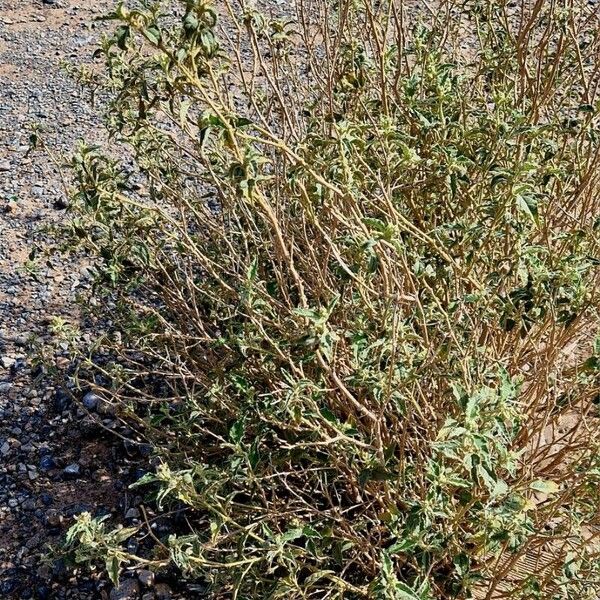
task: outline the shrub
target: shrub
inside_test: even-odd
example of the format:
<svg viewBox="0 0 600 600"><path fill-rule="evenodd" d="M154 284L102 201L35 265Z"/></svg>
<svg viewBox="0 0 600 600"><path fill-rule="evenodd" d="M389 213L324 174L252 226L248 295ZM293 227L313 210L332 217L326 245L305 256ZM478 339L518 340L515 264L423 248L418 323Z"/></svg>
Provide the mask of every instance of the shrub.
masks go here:
<svg viewBox="0 0 600 600"><path fill-rule="evenodd" d="M68 535L78 560L105 560L114 576L126 564L175 565L188 577L207 581L213 598L368 598L387 599L498 598L597 598L600 471L597 410L600 343L594 341L598 322L599 88L598 13L585 2L440 1L431 14L394 0L299 0L293 18L267 16L245 2L189 0L117 7L108 17L117 23L99 51L107 67L89 79L109 101L105 120L115 146L131 151L133 169L92 147L82 147L74 160L75 184L70 240L85 249L96 271L95 300L110 329L80 361L78 381L87 381L153 444L161 464L137 484L154 496L159 510L187 506L189 530L163 539L152 557L130 555L121 543L129 535L83 515Z"/></svg>

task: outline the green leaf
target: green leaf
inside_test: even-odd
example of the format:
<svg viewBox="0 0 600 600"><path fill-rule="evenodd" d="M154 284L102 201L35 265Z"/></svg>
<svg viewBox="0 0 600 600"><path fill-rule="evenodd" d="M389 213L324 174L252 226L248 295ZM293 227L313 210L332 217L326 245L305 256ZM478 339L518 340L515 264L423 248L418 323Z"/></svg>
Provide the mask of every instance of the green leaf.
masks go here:
<svg viewBox="0 0 600 600"><path fill-rule="evenodd" d="M293 312L297 315L305 317L312 321L316 322L321 320L321 315L317 311L309 309L300 308L296 308Z"/></svg>
<svg viewBox="0 0 600 600"><path fill-rule="evenodd" d="M191 100L183 100L180 104L179 111L179 115L180 125L183 129L187 120L187 116L191 105Z"/></svg>
<svg viewBox="0 0 600 600"><path fill-rule="evenodd" d="M595 111L594 106L590 104L581 104L578 108L579 111L587 113L594 113Z"/></svg>
<svg viewBox="0 0 600 600"><path fill-rule="evenodd" d="M295 528L290 530L289 530L280 536L280 540L284 543L296 540L303 536L303 528Z"/></svg>
<svg viewBox="0 0 600 600"><path fill-rule="evenodd" d="M394 591L396 592L394 600L423 600L423 596L419 594L412 588L406 584L401 582L396 582Z"/></svg>
<svg viewBox="0 0 600 600"><path fill-rule="evenodd" d="M258 259L256 256L247 270L247 277L250 282L254 282L256 279L258 267Z"/></svg>
<svg viewBox="0 0 600 600"><path fill-rule="evenodd" d="M108 574L111 581L115 587L118 587L119 583L120 565L120 561L118 557L114 555L109 555L106 559L105 563Z"/></svg>
<svg viewBox="0 0 600 600"><path fill-rule="evenodd" d="M236 444L239 444L243 438L245 431L245 424L242 418L234 423L229 432L231 440Z"/></svg>
<svg viewBox="0 0 600 600"><path fill-rule="evenodd" d="M558 493L560 489L557 483L549 480L536 480L529 485L530 489L535 491L550 495Z"/></svg>
<svg viewBox="0 0 600 600"><path fill-rule="evenodd" d="M524 196L518 193L515 198L516 204L518 209L524 214L530 218L535 221L538 215L538 211L537 202L535 198L531 196Z"/></svg>
<svg viewBox="0 0 600 600"><path fill-rule="evenodd" d="M417 542L415 540L407 539L396 541L393 545L388 548L388 552L391 554L396 554L406 552L411 550L417 546Z"/></svg>
<svg viewBox="0 0 600 600"><path fill-rule="evenodd" d="M143 31L146 37L152 44L158 45L160 41L161 37L161 33L156 25L152 25Z"/></svg>

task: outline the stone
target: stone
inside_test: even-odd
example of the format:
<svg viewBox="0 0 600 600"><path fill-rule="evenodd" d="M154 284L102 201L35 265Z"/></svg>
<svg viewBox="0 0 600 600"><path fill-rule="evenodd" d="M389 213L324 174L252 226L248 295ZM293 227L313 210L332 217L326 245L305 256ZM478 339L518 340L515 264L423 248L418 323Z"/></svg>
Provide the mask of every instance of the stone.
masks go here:
<svg viewBox="0 0 600 600"><path fill-rule="evenodd" d="M0 358L0 363L4 369L9 369L16 363L15 359L8 356L4 356Z"/></svg>
<svg viewBox="0 0 600 600"><path fill-rule="evenodd" d="M130 520L137 519L139 518L140 514L139 510L136 508L129 508L125 514L125 518Z"/></svg>
<svg viewBox="0 0 600 600"><path fill-rule="evenodd" d="M7 172L11 170L11 165L9 161L7 160L4 160L0 161L0 172Z"/></svg>
<svg viewBox="0 0 600 600"><path fill-rule="evenodd" d="M101 400L101 398L97 395L92 392L89 392L84 395L82 402L86 409L91 411L95 410Z"/></svg>
<svg viewBox="0 0 600 600"><path fill-rule="evenodd" d="M58 198L53 202L53 207L57 210L63 210L68 208L69 206L68 200L64 197L62 196Z"/></svg>
<svg viewBox="0 0 600 600"><path fill-rule="evenodd" d="M44 471L48 471L56 467L56 465L54 459L51 455L47 454L44 454L40 459L40 464L39 462L40 469Z"/></svg>
<svg viewBox="0 0 600 600"><path fill-rule="evenodd" d="M63 524L64 519L62 515L56 510L49 510L46 514L46 522L49 526L54 528L59 527Z"/></svg>
<svg viewBox="0 0 600 600"><path fill-rule="evenodd" d="M54 407L56 412L60 413L66 410L69 406L71 402L71 398L69 396L66 392L59 388L56 391L54 399Z"/></svg>
<svg viewBox="0 0 600 600"><path fill-rule="evenodd" d="M142 585L147 588L154 586L155 576L153 572L145 569L141 569L138 574L138 579Z"/></svg>
<svg viewBox="0 0 600 600"><path fill-rule="evenodd" d="M140 594L140 587L139 582L135 579L124 579L118 587L113 589L110 593L110 600L139 600Z"/></svg>
<svg viewBox="0 0 600 600"><path fill-rule="evenodd" d="M27 346L33 336L34 335L30 332L24 332L14 336L14 343L18 346L22 346L20 347Z"/></svg>
<svg viewBox="0 0 600 600"><path fill-rule="evenodd" d="M100 397L96 409L99 414L107 416L114 416L116 413L116 407L111 403L101 398Z"/></svg>
<svg viewBox="0 0 600 600"><path fill-rule="evenodd" d="M48 506L52 504L53 503L53 499L51 495L47 493L43 493L40 495L40 499L44 506Z"/></svg>
<svg viewBox="0 0 600 600"><path fill-rule="evenodd" d="M79 476L81 472L81 468L79 464L77 463L72 463L63 469L63 474L67 477L71 478Z"/></svg>
<svg viewBox="0 0 600 600"><path fill-rule="evenodd" d="M35 504L35 500L32 498L28 498L28 499L24 501L22 506L24 510L28 511L32 511L36 508Z"/></svg>

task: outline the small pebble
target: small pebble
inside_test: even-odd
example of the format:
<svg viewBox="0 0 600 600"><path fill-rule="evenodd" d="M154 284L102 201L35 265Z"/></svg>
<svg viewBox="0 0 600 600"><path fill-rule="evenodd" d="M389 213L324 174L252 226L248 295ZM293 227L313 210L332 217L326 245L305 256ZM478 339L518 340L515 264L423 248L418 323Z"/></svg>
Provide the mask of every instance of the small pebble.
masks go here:
<svg viewBox="0 0 600 600"><path fill-rule="evenodd" d="M79 476L81 472L81 468L79 464L77 463L72 463L65 467L63 471L63 474L68 477L77 477Z"/></svg>

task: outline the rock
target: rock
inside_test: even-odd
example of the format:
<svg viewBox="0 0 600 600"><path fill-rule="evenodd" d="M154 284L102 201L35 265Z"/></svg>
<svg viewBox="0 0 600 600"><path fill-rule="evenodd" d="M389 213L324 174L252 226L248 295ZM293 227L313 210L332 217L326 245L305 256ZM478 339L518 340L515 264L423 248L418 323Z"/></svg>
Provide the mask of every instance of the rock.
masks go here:
<svg viewBox="0 0 600 600"><path fill-rule="evenodd" d="M7 172L11 170L11 165L9 161L7 160L4 160L0 161L0 172Z"/></svg>
<svg viewBox="0 0 600 600"><path fill-rule="evenodd" d="M153 450L151 445L146 443L140 443L138 446L138 450L141 456L146 458L150 456L151 455Z"/></svg>
<svg viewBox="0 0 600 600"><path fill-rule="evenodd" d="M51 527L60 527L63 523L64 519L60 512L56 510L49 510L46 514L46 523Z"/></svg>
<svg viewBox="0 0 600 600"><path fill-rule="evenodd" d="M25 332L15 335L14 339L14 343L18 346L19 346L23 347L28 345L33 335L31 332Z"/></svg>
<svg viewBox="0 0 600 600"><path fill-rule="evenodd" d="M4 369L9 369L15 364L16 360L13 358L6 356L2 356L4 357L0 357L0 363Z"/></svg>
<svg viewBox="0 0 600 600"><path fill-rule="evenodd" d="M52 576L55 580L59 582L63 581L67 578L68 574L68 570L64 559L61 558L54 561L52 565Z"/></svg>
<svg viewBox="0 0 600 600"><path fill-rule="evenodd" d="M41 470L46 471L48 471L55 468L56 464L53 457L48 454L44 454L40 459L39 465Z"/></svg>
<svg viewBox="0 0 600 600"><path fill-rule="evenodd" d="M40 499L44 506L49 506L53 503L53 499L51 495L47 493L43 493L40 495Z"/></svg>
<svg viewBox="0 0 600 600"><path fill-rule="evenodd" d="M82 402L86 409L91 411L95 410L101 400L101 398L97 395L92 392L89 392L84 395Z"/></svg>
<svg viewBox="0 0 600 600"><path fill-rule="evenodd" d="M36 506L35 505L35 501L33 498L29 498L22 504L23 509L27 511L31 511L35 510Z"/></svg>
<svg viewBox="0 0 600 600"><path fill-rule="evenodd" d="M93 505L86 503L75 503L65 510L65 517L73 517L85 512L93 513L94 509Z"/></svg>
<svg viewBox="0 0 600 600"><path fill-rule="evenodd" d="M50 588L44 585L40 585L36 590L38 600L49 600L50 598Z"/></svg>
<svg viewBox="0 0 600 600"><path fill-rule="evenodd" d="M17 579L8 579L1 582L0 585L0 592L2 595L2 597L8 598L8 595L14 593L18 589L19 584Z"/></svg>
<svg viewBox="0 0 600 600"><path fill-rule="evenodd" d="M2 210L6 213L14 213L18 211L19 205L12 199L10 199L5 205Z"/></svg>
<svg viewBox="0 0 600 600"><path fill-rule="evenodd" d="M70 396L61 389L60 388L56 390L54 401L54 407L56 412L60 413L66 410L69 406L71 402Z"/></svg>
<svg viewBox="0 0 600 600"><path fill-rule="evenodd" d="M155 576L153 572L145 569L141 569L138 574L138 579L142 585L147 588L152 587L154 584Z"/></svg>
<svg viewBox="0 0 600 600"><path fill-rule="evenodd" d="M71 478L78 477L81 473L81 468L79 464L77 463L72 463L63 469L63 473L66 477Z"/></svg>
<svg viewBox="0 0 600 600"><path fill-rule="evenodd" d="M136 508L131 508L129 509L128 509L125 515L125 518L129 520L138 519L140 515L140 511Z"/></svg>
<svg viewBox="0 0 600 600"><path fill-rule="evenodd" d="M133 579L127 579L122 581L118 587L113 589L110 593L110 600L139 600L140 594L140 586L137 580Z"/></svg>

